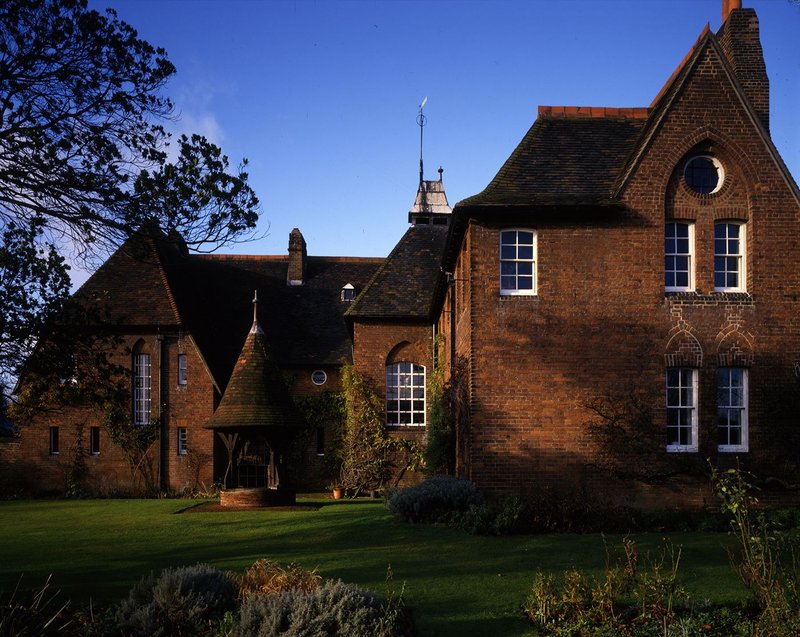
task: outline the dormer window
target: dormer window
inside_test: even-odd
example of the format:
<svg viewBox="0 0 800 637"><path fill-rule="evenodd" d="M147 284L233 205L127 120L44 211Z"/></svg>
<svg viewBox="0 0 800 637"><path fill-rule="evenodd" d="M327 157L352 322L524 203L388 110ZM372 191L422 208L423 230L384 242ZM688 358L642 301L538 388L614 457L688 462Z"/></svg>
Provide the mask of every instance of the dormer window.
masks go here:
<svg viewBox="0 0 800 637"><path fill-rule="evenodd" d="M353 285L348 282L341 290L341 301L346 302L350 302L354 301L355 297L355 289Z"/></svg>

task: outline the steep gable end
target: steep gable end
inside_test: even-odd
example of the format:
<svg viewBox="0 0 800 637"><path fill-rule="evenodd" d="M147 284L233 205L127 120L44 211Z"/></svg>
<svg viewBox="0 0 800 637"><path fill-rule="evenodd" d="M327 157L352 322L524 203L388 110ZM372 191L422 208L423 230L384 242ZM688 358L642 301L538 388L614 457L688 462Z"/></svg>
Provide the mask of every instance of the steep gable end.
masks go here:
<svg viewBox="0 0 800 637"><path fill-rule="evenodd" d="M717 37L706 27L698 40L662 89L651 106L651 114L629 158L619 176L613 192L613 197L622 197L639 166L665 127L671 123L684 122L694 122L694 129L691 133L685 132L684 139L673 139L674 144L690 144L715 135L730 140L742 139L745 130L766 152L779 171L782 179L800 204L800 194L792 177L771 140L763 119L757 111L729 62L729 54L724 51ZM681 152L690 150L684 147Z"/></svg>
<svg viewBox="0 0 800 637"><path fill-rule="evenodd" d="M77 300L97 305L110 322L120 325L141 327L150 326L174 326L182 324L164 267L162 252L169 247L158 245L163 238L141 232L124 243L79 289L74 296Z"/></svg>

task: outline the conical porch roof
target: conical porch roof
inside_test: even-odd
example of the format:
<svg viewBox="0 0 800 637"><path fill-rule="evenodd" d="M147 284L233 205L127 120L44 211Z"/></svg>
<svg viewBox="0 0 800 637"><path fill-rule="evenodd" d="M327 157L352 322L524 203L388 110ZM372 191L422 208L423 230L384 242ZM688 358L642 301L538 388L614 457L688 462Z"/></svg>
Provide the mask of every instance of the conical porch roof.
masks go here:
<svg viewBox="0 0 800 637"><path fill-rule="evenodd" d="M215 430L241 430L259 428L267 428L274 431L283 430L287 433L307 426L294 404L279 369L275 363L265 336L254 312L254 321L245 341L220 404L204 427Z"/></svg>

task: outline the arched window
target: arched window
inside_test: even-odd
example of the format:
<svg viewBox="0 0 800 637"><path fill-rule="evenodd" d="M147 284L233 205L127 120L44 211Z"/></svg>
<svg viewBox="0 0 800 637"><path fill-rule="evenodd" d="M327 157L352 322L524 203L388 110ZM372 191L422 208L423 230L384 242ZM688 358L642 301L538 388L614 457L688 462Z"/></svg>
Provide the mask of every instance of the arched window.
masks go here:
<svg viewBox="0 0 800 637"><path fill-rule="evenodd" d="M386 402L387 426L424 426L426 406L425 393L425 367L409 362L400 362L387 365L386 370Z"/></svg>
<svg viewBox="0 0 800 637"><path fill-rule="evenodd" d="M138 426L146 425L150 422L151 414L151 357L149 353L144 350L142 343L134 349L132 365L133 423Z"/></svg>

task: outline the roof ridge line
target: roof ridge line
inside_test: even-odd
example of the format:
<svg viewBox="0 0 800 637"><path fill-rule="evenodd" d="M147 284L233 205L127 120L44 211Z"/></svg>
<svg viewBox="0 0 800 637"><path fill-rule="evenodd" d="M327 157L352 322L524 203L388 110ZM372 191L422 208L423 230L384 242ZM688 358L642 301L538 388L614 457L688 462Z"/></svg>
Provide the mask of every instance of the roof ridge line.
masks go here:
<svg viewBox="0 0 800 637"><path fill-rule="evenodd" d="M605 118L616 117L630 119L646 119L650 113L650 107L616 107L594 106L560 106L538 105L538 117L543 118L568 117L597 118Z"/></svg>
<svg viewBox="0 0 800 637"><path fill-rule="evenodd" d="M688 71L697 61L706 43L715 41L715 37L707 22L700 35L674 72L663 86L656 98L651 104L651 116L640 133L639 141L635 144L632 152L622 169L610 193L612 198L618 197L653 138L659 128L669 108L676 99L689 75ZM676 85L676 91L671 90Z"/></svg>
<svg viewBox="0 0 800 637"><path fill-rule="evenodd" d="M162 252L154 237L150 236L148 238L156 258L157 264L162 282L165 288L170 306L172 310L178 325L184 325L172 288L164 263Z"/></svg>
<svg viewBox="0 0 800 637"><path fill-rule="evenodd" d="M710 24L707 22L695 42L662 87L659 92L650 104L649 108L653 109L672 84L675 78L680 74L684 67L699 48L702 41L707 34L711 33Z"/></svg>

